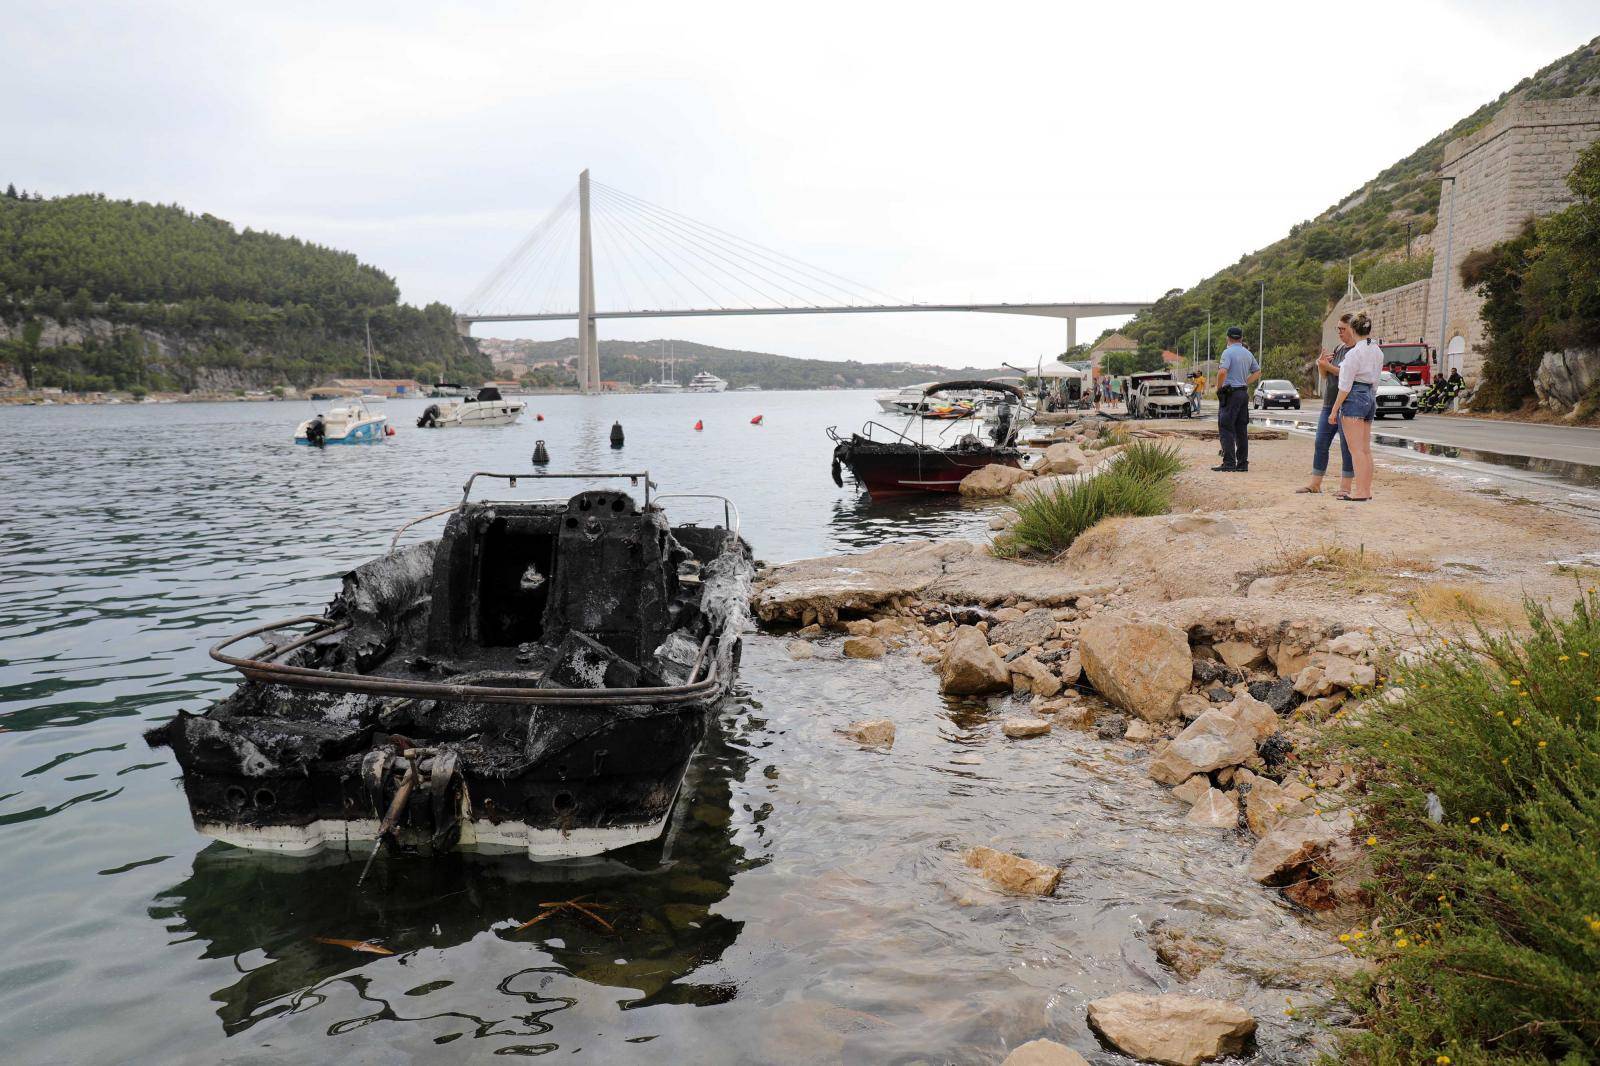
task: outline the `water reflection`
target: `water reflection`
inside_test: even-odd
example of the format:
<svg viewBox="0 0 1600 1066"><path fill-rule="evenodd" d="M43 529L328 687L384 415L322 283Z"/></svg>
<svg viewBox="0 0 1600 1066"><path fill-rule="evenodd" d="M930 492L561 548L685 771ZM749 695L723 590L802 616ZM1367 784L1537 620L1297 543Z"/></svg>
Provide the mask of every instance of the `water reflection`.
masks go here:
<svg viewBox="0 0 1600 1066"><path fill-rule="evenodd" d="M382 1021L425 1026L436 1042L470 1038L549 1038L556 1028L551 1017L576 1005L585 984L619 989L624 1010L659 1005L710 1005L732 1000L737 986L723 975L697 980L737 939L744 924L715 913L740 871L758 865L733 838L731 795L751 764L747 753L715 722L662 839L591 860L537 864L517 856L448 856L437 859L380 857L362 890L353 887L360 866L343 853L326 852L310 858L273 856L215 844L196 854L189 877L156 895L147 912L169 932L172 946L202 943L201 958L234 960L238 978L211 993L224 1034L233 1036L274 1018L316 1013L330 1035ZM318 941L316 937L376 942L396 955L381 957ZM561 1039L496 1047L498 1053L555 1050ZM572 899L595 905L599 920L555 903ZM507 1000L504 1015L484 1011ZM523 930L517 926L548 912L548 916Z"/></svg>

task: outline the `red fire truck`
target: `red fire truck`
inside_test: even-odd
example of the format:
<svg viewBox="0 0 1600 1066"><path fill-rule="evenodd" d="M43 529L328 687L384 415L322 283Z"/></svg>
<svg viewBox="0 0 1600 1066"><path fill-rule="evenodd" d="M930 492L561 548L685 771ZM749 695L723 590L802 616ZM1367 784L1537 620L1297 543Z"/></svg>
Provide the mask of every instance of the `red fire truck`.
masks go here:
<svg viewBox="0 0 1600 1066"><path fill-rule="evenodd" d="M1410 386L1427 386L1433 381L1435 374L1432 349L1425 343L1381 342L1379 346L1383 354L1383 369L1393 373L1398 380Z"/></svg>

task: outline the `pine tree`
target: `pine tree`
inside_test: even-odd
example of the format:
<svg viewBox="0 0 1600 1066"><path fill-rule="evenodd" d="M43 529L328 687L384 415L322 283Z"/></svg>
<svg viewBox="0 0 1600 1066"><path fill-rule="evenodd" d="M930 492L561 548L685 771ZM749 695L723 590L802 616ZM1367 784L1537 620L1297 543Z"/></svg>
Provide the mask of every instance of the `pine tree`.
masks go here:
<svg viewBox="0 0 1600 1066"><path fill-rule="evenodd" d="M14 184L8 183L4 195L7 199L18 200L18 194Z"/></svg>

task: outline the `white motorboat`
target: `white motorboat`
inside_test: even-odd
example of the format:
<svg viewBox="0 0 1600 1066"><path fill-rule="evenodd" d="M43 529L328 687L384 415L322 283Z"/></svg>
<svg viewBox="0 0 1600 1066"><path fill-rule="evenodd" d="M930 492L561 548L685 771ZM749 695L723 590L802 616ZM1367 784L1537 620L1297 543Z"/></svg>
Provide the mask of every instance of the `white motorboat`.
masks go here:
<svg viewBox="0 0 1600 1066"><path fill-rule="evenodd" d="M719 393L727 390L728 382L706 371L700 371L688 382L687 391L697 393Z"/></svg>
<svg viewBox="0 0 1600 1066"><path fill-rule="evenodd" d="M480 387L474 399L454 399L429 405L418 419L418 428L472 428L511 425L516 422L526 407L524 402L504 399L498 389L492 386Z"/></svg>
<svg viewBox="0 0 1600 1066"><path fill-rule="evenodd" d="M891 414L917 414L926 409L925 388L934 383L930 382L906 386L898 391L880 394L875 398L881 410Z"/></svg>
<svg viewBox="0 0 1600 1066"><path fill-rule="evenodd" d="M676 381L674 375L674 361L669 357L663 357L660 361L661 370L659 379L647 381L639 386L637 391L645 393L663 394L676 394L684 392L684 386Z"/></svg>
<svg viewBox="0 0 1600 1066"><path fill-rule="evenodd" d="M319 447L337 444L366 444L379 442L392 432L387 425L387 414L377 405L369 405L363 398L352 398L341 406L334 407L325 415L319 413L299 424L295 431L294 443Z"/></svg>

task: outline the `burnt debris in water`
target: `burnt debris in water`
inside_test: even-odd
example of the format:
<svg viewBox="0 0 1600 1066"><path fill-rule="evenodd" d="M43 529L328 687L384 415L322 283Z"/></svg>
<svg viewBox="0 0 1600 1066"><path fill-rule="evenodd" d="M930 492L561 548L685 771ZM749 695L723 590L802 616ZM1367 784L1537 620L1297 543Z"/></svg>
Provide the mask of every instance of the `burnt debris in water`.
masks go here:
<svg viewBox="0 0 1600 1066"><path fill-rule="evenodd" d="M349 573L325 614L278 624L312 628L296 635L261 626L212 650L248 679L202 715L181 714L146 737L175 751L197 829L237 845L295 852L354 841L400 850L517 849L537 858L585 855L656 837L665 822L710 708L731 686L746 613L753 559L735 528L670 525L660 507L620 492L595 490L557 502L463 501L438 540L394 551ZM227 649L258 632L268 646L241 658Z"/></svg>

